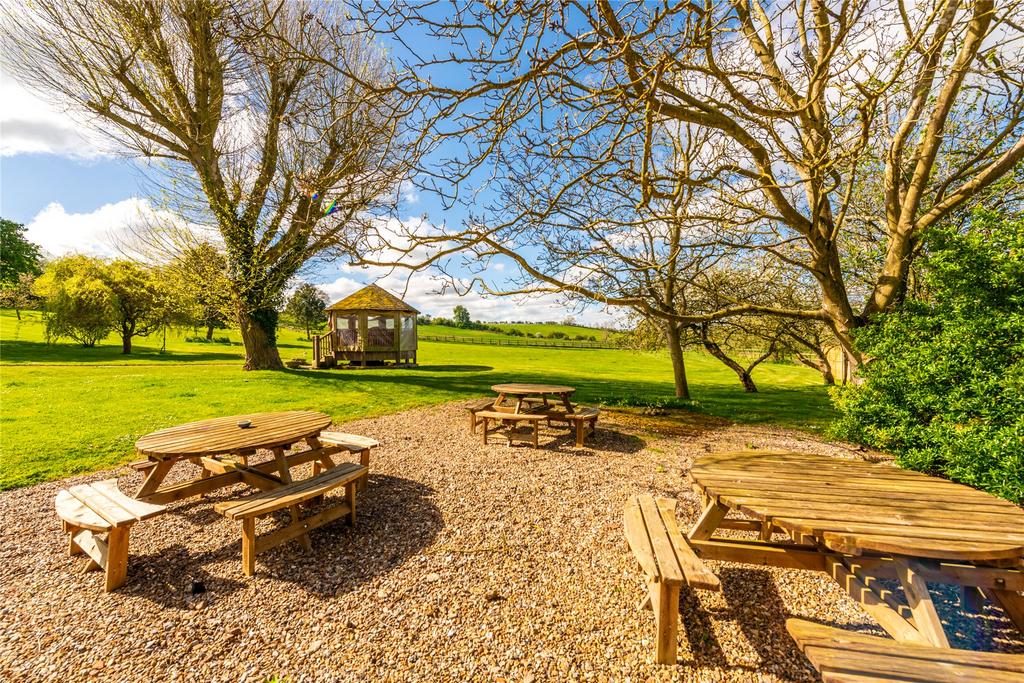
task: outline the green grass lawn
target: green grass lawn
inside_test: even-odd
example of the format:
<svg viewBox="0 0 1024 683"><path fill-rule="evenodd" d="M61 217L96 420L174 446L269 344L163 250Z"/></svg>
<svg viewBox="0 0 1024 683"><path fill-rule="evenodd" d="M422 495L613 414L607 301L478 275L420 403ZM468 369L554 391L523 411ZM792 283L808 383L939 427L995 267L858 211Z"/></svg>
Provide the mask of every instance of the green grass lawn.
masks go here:
<svg viewBox="0 0 1024 683"><path fill-rule="evenodd" d="M670 364L666 355L614 350L511 348L422 342L418 367L405 369L244 372L240 369L243 352L236 331L218 331L216 336L228 336L235 344L188 343L180 333L168 336L167 353L159 354L159 338L138 339L132 356L123 356L116 338L89 350L68 342L46 346L38 313L24 313L20 324L9 310L0 312L0 490L115 465L131 458L133 441L149 431L201 418L267 410L307 409L324 411L339 421L384 414L465 397L487 395L492 384L502 381L562 382L578 387L577 398L586 404L605 397L630 396L670 397L673 393ZM704 412L744 422L769 423L818 431L834 416L817 373L799 366L767 363L754 372L762 392L745 395L733 373L709 356L690 353L687 358L692 393ZM311 357L311 346L298 331L281 330L282 357Z"/></svg>

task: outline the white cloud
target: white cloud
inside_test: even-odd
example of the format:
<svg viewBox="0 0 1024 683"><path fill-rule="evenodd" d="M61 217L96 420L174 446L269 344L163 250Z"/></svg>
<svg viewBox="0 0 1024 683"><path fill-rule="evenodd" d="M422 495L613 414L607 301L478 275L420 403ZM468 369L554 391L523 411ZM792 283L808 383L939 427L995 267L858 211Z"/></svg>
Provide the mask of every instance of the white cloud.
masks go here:
<svg viewBox="0 0 1024 683"><path fill-rule="evenodd" d="M161 221L173 220L171 214L156 209L145 199L135 197L104 205L90 213L68 213L60 203L53 202L40 211L26 226L27 239L40 245L47 254L58 257L72 252L106 257L119 255L118 245L124 243L133 227L156 224Z"/></svg>
<svg viewBox="0 0 1024 683"><path fill-rule="evenodd" d="M442 293L442 282L429 272L396 272L387 274L367 269L367 279L361 280L343 275L332 281L316 284L328 294L331 304L371 283L375 283L399 297L423 313L438 316L450 317L455 306L462 305L468 309L474 320L491 321L523 320L530 321L560 321L570 315L583 324L602 325L614 322L615 318L614 311L608 312L597 306L591 306L582 311L566 306L554 295L545 295L526 298L520 297L489 297L473 291L461 296L450 288Z"/></svg>
<svg viewBox="0 0 1024 683"><path fill-rule="evenodd" d="M44 101L22 86L6 72L0 70L0 144L0 156L9 156L25 153L47 153L76 158L92 158L111 156L111 151L101 138L70 116L49 103Z"/></svg>

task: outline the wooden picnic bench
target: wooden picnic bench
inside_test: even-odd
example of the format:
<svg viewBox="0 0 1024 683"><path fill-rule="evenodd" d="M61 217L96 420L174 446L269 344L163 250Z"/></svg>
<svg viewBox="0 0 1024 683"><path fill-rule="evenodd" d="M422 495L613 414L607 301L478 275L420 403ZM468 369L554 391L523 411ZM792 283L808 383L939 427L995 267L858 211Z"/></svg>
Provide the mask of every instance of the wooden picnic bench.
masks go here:
<svg viewBox="0 0 1024 683"><path fill-rule="evenodd" d="M539 442L539 423L547 418L543 413L511 413L488 410L476 412L476 417L482 423L482 441L484 445L488 444L489 425L490 421L495 421L499 424L504 423L511 423L516 424L521 422L533 424L531 434L533 447L537 449ZM508 444L511 445L513 428L507 433Z"/></svg>
<svg viewBox="0 0 1024 683"><path fill-rule="evenodd" d="M493 407L495 402L494 398L480 398L468 402L463 406L468 412L470 433L475 435L477 423L477 413L484 411L488 411Z"/></svg>
<svg viewBox="0 0 1024 683"><path fill-rule="evenodd" d="M1002 608L1009 620L1024 629L1024 510L984 492L945 480L881 464L780 451L742 451L711 454L697 460L690 472L705 507L687 539L701 559L820 571L829 575L897 641L946 648L950 645L929 591L928 583L960 585L963 609L975 611L985 598ZM717 529L757 531L759 539L740 539L715 536ZM902 596L881 584L881 580L897 580ZM772 535L781 532L790 537L786 543L771 542ZM733 511L747 515L746 520L727 517Z"/></svg>
<svg viewBox="0 0 1024 683"><path fill-rule="evenodd" d="M164 480L177 462L188 461L203 468L204 459L228 456L244 465L259 448L271 451L275 460L266 468L263 463L255 468L266 472L275 471L285 483L291 482L290 469L307 462L318 462L330 467L330 455L341 452L341 447L321 444L317 437L331 422L331 418L323 413L307 411L286 411L274 413L259 413L209 419L160 430L147 435L138 440L135 447L150 463L138 463L135 467L145 473L145 478L135 497L148 502L161 504L204 494L244 481L247 475L240 469L214 476L215 472L204 468L201 478L175 484L163 485ZM310 449L286 455L287 450L303 441Z"/></svg>
<svg viewBox="0 0 1024 683"><path fill-rule="evenodd" d="M69 555L73 556L84 553L90 558L85 571L103 569L105 573L105 591L109 592L123 585L126 580L130 529L136 522L151 518L164 512L165 506L146 503L131 498L120 492L115 479L111 479L71 487L60 491L56 496L55 505L58 516L62 519L64 531L69 534Z"/></svg>
<svg viewBox="0 0 1024 683"><path fill-rule="evenodd" d="M277 486L240 500L220 503L214 506L215 511L229 519L241 522L242 544L242 570L247 577L255 573L255 558L257 554L293 539L305 539L304 546L308 545L308 531L347 515L352 525L356 521L356 484L367 475L367 467L353 463L343 463L307 479ZM304 519L295 514L300 504L320 498L329 492L343 486L346 492L343 500ZM287 508L292 512L292 523L258 537L255 530L256 519Z"/></svg>
<svg viewBox="0 0 1024 683"><path fill-rule="evenodd" d="M321 444L325 444L343 449L353 454L360 454L360 465L366 468L367 473L359 482L359 489L364 491L367 484L371 450L379 446L380 442L374 439L354 434L339 432L321 432L317 438ZM313 461L313 475L318 474L321 470L321 462Z"/></svg>
<svg viewBox="0 0 1024 683"><path fill-rule="evenodd" d="M583 447L586 436L594 433L600 412L597 408L586 407L581 408L569 400L576 388L564 386L522 383L495 384L491 389L498 393L497 399L483 398L463 404L469 415L470 433L474 434L482 413L487 412L514 416L540 414L550 428L552 421L566 422L574 429L576 447ZM503 418L503 422L533 421L533 418L513 418ZM537 440L539 423L534 423L534 448L538 445ZM511 406L506 403L508 399L515 401ZM555 401L549 401L549 397L553 397Z"/></svg>
<svg viewBox="0 0 1024 683"><path fill-rule="evenodd" d="M989 683L1018 683L1024 680L1024 655L981 652L898 643L890 639L851 632L799 619L788 619L786 628L821 676L824 683L896 683L960 683L970 681Z"/></svg>
<svg viewBox="0 0 1024 683"><path fill-rule="evenodd" d="M572 424L574 429L576 438L575 445L578 447L583 447L585 437L593 434L596 430L596 424L601 411L597 408L591 407L584 407L576 409L573 413L556 412L549 415L549 421L554 420L563 421Z"/></svg>
<svg viewBox="0 0 1024 683"><path fill-rule="evenodd" d="M648 595L642 605L653 607L656 630L655 661L660 664L676 664L680 587L684 582L693 588L715 591L721 591L720 580L700 560L678 528L675 518L676 500L664 498L655 499L652 495L639 495L629 499L624 509L624 528L626 541L647 577Z"/></svg>

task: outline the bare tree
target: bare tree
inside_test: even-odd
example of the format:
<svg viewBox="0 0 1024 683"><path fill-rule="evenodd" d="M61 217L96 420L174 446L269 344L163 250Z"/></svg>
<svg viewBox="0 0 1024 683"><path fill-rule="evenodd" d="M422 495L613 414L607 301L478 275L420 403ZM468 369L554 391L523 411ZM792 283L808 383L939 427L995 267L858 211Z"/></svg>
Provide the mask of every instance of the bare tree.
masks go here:
<svg viewBox="0 0 1024 683"><path fill-rule="evenodd" d="M385 53L369 40L344 34L342 18L329 3L246 0L228 2L216 0L35 0L27 5L3 5L1 26L4 63L21 82L82 115L127 154L152 159L170 207L188 221L215 226L228 260L228 271L246 352L245 369L272 369L282 367L276 344L276 308L287 282L312 258L348 252L376 211L386 209L405 173L400 114L393 95L374 87L393 80Z"/></svg>
<svg viewBox="0 0 1024 683"><path fill-rule="evenodd" d="M576 213L575 204L590 185L604 181L635 185L643 204L671 199L681 185L701 196L678 217L684 223L718 220L718 244L763 253L806 272L820 290L819 307L761 311L826 322L854 362L853 331L900 302L924 232L1005 177L1024 159L1024 36L1021 0L930 0L909 5L902 0L791 0L767 5L757 0L708 0L703 3L593 2L459 3L448 13L430 3L355 5L367 26L401 44L406 76L394 86L434 115L424 145L437 144L431 166L421 168L421 183L456 201L470 201L478 208L468 224L428 238L435 262L468 245L509 258L527 274L551 289L629 304L632 298L585 287L547 264L535 249L536 227ZM867 233L881 242L879 250L859 264L861 277L851 280L846 248ZM702 148L681 165L658 139L667 132L700 139ZM591 216L565 226L560 239L587 238Z"/></svg>

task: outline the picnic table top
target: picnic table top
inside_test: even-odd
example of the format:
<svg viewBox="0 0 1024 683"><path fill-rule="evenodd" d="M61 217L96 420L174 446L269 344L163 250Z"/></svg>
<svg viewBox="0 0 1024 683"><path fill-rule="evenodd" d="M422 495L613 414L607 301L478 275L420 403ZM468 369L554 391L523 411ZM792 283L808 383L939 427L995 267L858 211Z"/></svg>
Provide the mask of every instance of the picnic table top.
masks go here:
<svg viewBox="0 0 1024 683"><path fill-rule="evenodd" d="M141 454L157 457L191 457L251 451L258 448L266 449L289 446L306 438L314 437L331 424L331 418L324 413L308 411L285 411L287 412L258 413L216 418L189 423L153 432L136 441L136 448ZM251 426L243 429L238 426L239 421L250 420Z"/></svg>
<svg viewBox="0 0 1024 683"><path fill-rule="evenodd" d="M497 393L511 395L554 394L569 394L575 392L575 387L559 385L553 385L529 383L505 383L493 385L491 389Z"/></svg>
<svg viewBox="0 0 1024 683"><path fill-rule="evenodd" d="M865 552L893 554L924 558L980 562L1024 559L1024 511L1013 504L977 490L942 479L881 464L790 452L745 451L713 454L699 459L692 469L692 477L705 494L732 508L761 519L770 519L774 525L791 532L813 536L832 551L856 555Z"/></svg>

